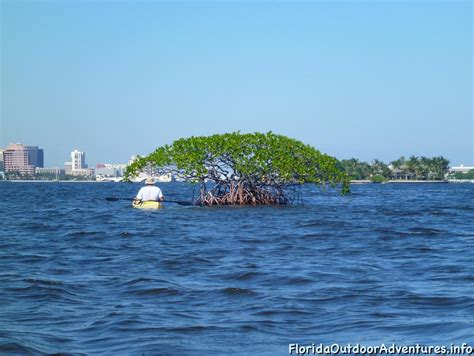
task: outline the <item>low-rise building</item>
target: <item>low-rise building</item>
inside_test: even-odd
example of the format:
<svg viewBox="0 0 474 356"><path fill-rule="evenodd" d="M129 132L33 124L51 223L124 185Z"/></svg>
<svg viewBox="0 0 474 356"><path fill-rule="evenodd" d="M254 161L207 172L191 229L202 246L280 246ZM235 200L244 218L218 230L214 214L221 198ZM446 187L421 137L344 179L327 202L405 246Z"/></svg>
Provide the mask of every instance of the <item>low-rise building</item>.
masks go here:
<svg viewBox="0 0 474 356"><path fill-rule="evenodd" d="M95 171L96 176L113 177L118 177L117 171L113 168L102 167L100 168L96 168Z"/></svg>
<svg viewBox="0 0 474 356"><path fill-rule="evenodd" d="M62 169L57 167L51 168L47 168L37 167L35 171L37 173L35 174L44 175L53 175L64 176L65 174L65 169Z"/></svg>
<svg viewBox="0 0 474 356"><path fill-rule="evenodd" d="M64 165L66 174L71 174L72 168L72 163L70 162L65 162Z"/></svg>
<svg viewBox="0 0 474 356"><path fill-rule="evenodd" d="M68 174L73 176L92 177L94 176L94 169L90 168L84 168L82 169L74 169L69 173Z"/></svg>
<svg viewBox="0 0 474 356"><path fill-rule="evenodd" d="M462 164L459 166L455 167L451 167L449 170L450 173L467 173L472 170L474 170L474 167L471 167L467 166L467 167Z"/></svg>
<svg viewBox="0 0 474 356"><path fill-rule="evenodd" d="M127 164L106 164L100 163L96 165L96 167L95 174L107 177L122 177L126 168Z"/></svg>
<svg viewBox="0 0 474 356"><path fill-rule="evenodd" d="M414 174L403 169L394 167L393 165L389 165L388 167L390 170L390 179L397 180L409 180L414 179Z"/></svg>
<svg viewBox="0 0 474 356"><path fill-rule="evenodd" d="M131 178L132 183L133 182L143 182L149 177L153 178L156 182L171 182L173 181L173 177L171 173L166 174L162 175L150 175L144 172L142 172L138 174L138 176Z"/></svg>

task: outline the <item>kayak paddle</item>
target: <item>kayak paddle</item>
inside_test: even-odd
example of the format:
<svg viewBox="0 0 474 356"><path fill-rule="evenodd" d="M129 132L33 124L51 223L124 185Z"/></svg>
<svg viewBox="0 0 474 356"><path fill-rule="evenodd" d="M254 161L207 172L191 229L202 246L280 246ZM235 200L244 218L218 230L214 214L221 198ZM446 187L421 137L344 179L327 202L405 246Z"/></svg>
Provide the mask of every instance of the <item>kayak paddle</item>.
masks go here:
<svg viewBox="0 0 474 356"><path fill-rule="evenodd" d="M170 200L166 200L163 202L170 202L185 206L193 206L194 204L190 202L180 201ZM123 200L132 201L134 200L129 198L115 197L106 197L105 200L110 201L114 201Z"/></svg>

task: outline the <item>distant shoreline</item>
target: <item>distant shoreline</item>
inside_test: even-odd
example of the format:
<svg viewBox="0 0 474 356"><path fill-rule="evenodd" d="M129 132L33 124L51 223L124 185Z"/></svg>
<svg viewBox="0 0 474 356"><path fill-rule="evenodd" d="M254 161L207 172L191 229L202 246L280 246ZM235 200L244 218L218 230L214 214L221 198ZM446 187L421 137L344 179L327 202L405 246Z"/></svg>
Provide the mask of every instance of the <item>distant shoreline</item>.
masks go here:
<svg viewBox="0 0 474 356"><path fill-rule="evenodd" d="M431 184L436 183L436 184L459 183L474 183L474 181L464 180L458 180L449 181L445 180L389 180L379 183L372 182L371 180L351 180L350 183L355 185L362 184L378 184L401 183L405 184L416 183L427 183ZM98 181L92 180L86 180L82 181L78 180L20 180L0 180L0 182L7 182L28 183L32 182L33 183L127 183L125 182ZM162 184L167 182L157 182Z"/></svg>
<svg viewBox="0 0 474 356"><path fill-rule="evenodd" d="M28 183L79 183L129 183L127 182L122 182L106 181L86 180L80 181L82 180L0 180L0 184L2 182L7 182ZM156 184L171 183L169 182L161 182L157 181ZM129 182L132 183L143 183L141 182Z"/></svg>
<svg viewBox="0 0 474 356"><path fill-rule="evenodd" d="M350 183L353 184L366 184L371 183L378 184L399 183L449 183L449 181L445 180L389 180L378 183L373 182L370 180L351 180Z"/></svg>
<svg viewBox="0 0 474 356"><path fill-rule="evenodd" d="M10 182L27 183L31 182L38 183L110 183L108 182L103 182L92 180L82 180L84 181L76 180L1 180L0 182Z"/></svg>

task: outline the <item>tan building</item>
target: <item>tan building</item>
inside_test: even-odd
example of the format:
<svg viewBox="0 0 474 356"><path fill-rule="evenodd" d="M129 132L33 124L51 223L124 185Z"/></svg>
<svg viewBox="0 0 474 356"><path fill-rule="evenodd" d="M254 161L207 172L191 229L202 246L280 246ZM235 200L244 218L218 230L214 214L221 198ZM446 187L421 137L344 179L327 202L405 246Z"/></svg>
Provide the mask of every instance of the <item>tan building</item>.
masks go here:
<svg viewBox="0 0 474 356"><path fill-rule="evenodd" d="M72 168L72 163L70 162L65 162L64 166L65 168L65 173L67 174L71 174Z"/></svg>
<svg viewBox="0 0 474 356"><path fill-rule="evenodd" d="M17 172L23 174L35 175L36 164L32 164L31 156L29 147L21 144L10 144L4 151L4 156L5 172Z"/></svg>

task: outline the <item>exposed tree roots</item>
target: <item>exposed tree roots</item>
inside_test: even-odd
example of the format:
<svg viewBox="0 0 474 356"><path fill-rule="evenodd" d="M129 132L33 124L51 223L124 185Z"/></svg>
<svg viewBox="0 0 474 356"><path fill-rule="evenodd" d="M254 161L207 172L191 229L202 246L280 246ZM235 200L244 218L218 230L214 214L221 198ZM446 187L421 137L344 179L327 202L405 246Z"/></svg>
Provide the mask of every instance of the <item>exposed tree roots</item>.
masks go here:
<svg viewBox="0 0 474 356"><path fill-rule="evenodd" d="M216 205L264 205L287 204L291 202L282 189L277 189L273 187L262 185L253 185L243 182L232 182L229 184L218 184L210 190L207 190L204 184L201 187L200 195L196 203L198 205L205 205L209 206Z"/></svg>

